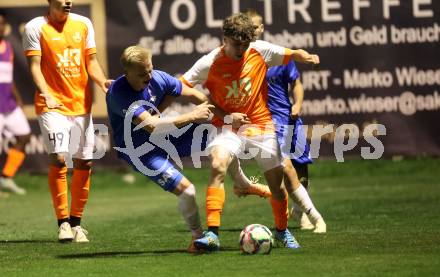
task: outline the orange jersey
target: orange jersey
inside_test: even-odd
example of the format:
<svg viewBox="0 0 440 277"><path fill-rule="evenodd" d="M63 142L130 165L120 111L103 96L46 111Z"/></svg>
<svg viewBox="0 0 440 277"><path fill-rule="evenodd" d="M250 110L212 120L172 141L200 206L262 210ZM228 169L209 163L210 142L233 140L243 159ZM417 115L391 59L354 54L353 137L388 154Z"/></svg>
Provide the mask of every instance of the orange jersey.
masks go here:
<svg viewBox="0 0 440 277"><path fill-rule="evenodd" d="M48 92L59 102L63 104L61 108L54 110L65 115L79 115L91 113L92 97L88 87L88 75L86 67L86 56L96 53L96 46L94 38L94 30L91 21L87 18L76 14L70 13L67 20L64 24L60 24L50 21L47 16L43 16L35 18L26 24L23 40L23 45L26 56L41 56L41 70L48 87ZM40 114L48 111L43 97L37 92L35 95L35 103L36 113Z"/></svg>
<svg viewBox="0 0 440 277"><path fill-rule="evenodd" d="M238 61L231 59L225 55L223 47L217 48L197 61L193 67L183 75L182 79L184 83L192 87L199 83L209 90L210 96L215 104L227 113L237 112L246 114L249 118L253 126L244 129L242 134L251 136L266 133L273 133L274 131L271 114L267 104L268 92L266 80L266 75L268 67L287 64L290 59L291 54L291 50L286 48L271 44L266 41L258 41L251 43L248 49L244 54L242 59ZM222 120L216 118L213 122L214 125L219 126L223 124Z"/></svg>

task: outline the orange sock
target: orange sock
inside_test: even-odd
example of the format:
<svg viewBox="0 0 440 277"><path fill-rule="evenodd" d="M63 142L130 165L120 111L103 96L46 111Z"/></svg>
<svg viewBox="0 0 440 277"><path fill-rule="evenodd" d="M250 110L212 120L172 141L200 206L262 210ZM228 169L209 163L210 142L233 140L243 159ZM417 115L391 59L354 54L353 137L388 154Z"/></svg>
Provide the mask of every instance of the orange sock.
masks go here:
<svg viewBox="0 0 440 277"><path fill-rule="evenodd" d="M14 177L18 169L19 169L23 162L25 157L25 153L14 148L10 148L9 152L8 153L7 159L3 169L2 174L7 177Z"/></svg>
<svg viewBox="0 0 440 277"><path fill-rule="evenodd" d="M68 207L67 184L67 167L63 167L61 168L53 166L50 166L49 169L48 179L49 183L49 187L52 197L53 205L58 220L59 219L63 219L68 218L69 213L68 212Z"/></svg>
<svg viewBox="0 0 440 277"><path fill-rule="evenodd" d="M278 200L271 198L272 213L273 213L275 221L275 225L278 230L284 230L287 228L288 224L287 225L288 219L288 201L286 197L284 200Z"/></svg>
<svg viewBox="0 0 440 277"><path fill-rule="evenodd" d="M207 223L208 227L220 227L221 215L225 200L225 192L223 188L208 187L206 197L206 213Z"/></svg>
<svg viewBox="0 0 440 277"><path fill-rule="evenodd" d="M74 169L73 172L71 184L71 215L77 217L81 218L83 214L84 208L87 202L89 193L90 183L91 170L84 170Z"/></svg>

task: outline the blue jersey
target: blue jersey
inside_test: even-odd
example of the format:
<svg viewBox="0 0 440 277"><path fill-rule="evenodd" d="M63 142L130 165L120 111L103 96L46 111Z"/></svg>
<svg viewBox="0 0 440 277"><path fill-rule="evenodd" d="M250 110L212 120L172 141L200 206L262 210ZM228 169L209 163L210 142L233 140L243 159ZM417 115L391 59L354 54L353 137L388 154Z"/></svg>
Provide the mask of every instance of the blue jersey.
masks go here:
<svg viewBox="0 0 440 277"><path fill-rule="evenodd" d="M153 115L166 95L179 96L182 91L182 83L178 80L164 72L154 70L152 73L152 78L146 88L141 91L136 91L131 88L125 76L121 76L117 80L113 82L107 94L106 98L109 120L113 130L113 135L116 147L125 148L126 144L124 138L124 123L127 112L132 113L135 117L146 111ZM130 130L133 147L137 148L147 142L151 145L152 149L139 157L134 157L118 151L118 156L123 159L128 163L136 170L147 176L153 181L167 191L174 191L181 180L183 176L170 160L169 154L165 149L158 147L150 142L150 133L142 129L134 131L135 125L131 123L132 118L130 118ZM169 150L174 147L179 157L191 155L191 145L193 137L193 132L197 125L193 123L181 136L175 137L163 138L172 145ZM138 100L147 101L143 104L131 105Z"/></svg>
<svg viewBox="0 0 440 277"><path fill-rule="evenodd" d="M125 148L124 133L124 122L125 116L131 105L135 102L140 100L147 101L150 105L138 105L130 107L134 112L133 117L139 116L142 112L146 111L154 114L156 109L163 100L166 95L179 96L182 90L182 83L178 80L165 72L153 70L151 79L147 87L140 91L136 91L132 89L124 75L115 80L110 87L106 96L107 108L110 124L113 130L113 137L115 142L115 146ZM134 147L138 147L148 140L150 134L143 129L132 131L135 126L133 123L131 129L131 135Z"/></svg>
<svg viewBox="0 0 440 277"><path fill-rule="evenodd" d="M290 101L288 93L290 84L299 78L299 73L294 62L290 61L287 65L270 67L266 75L268 86L268 104L276 129L276 133L283 158L290 158L293 163L306 164L313 163L309 154L310 150L302 125L303 123L300 117L294 121L290 116L292 105ZM289 128L293 128L293 133L289 133L288 129L284 127L287 125L292 126ZM292 136L291 139L287 136Z"/></svg>
<svg viewBox="0 0 440 277"><path fill-rule="evenodd" d="M290 61L287 65L271 67L268 71L266 75L268 86L268 105L272 115L273 119L276 124L288 124L288 119L290 118L290 114L292 105L289 99L288 91L288 87L291 83L299 78L299 73L296 67L294 62Z"/></svg>

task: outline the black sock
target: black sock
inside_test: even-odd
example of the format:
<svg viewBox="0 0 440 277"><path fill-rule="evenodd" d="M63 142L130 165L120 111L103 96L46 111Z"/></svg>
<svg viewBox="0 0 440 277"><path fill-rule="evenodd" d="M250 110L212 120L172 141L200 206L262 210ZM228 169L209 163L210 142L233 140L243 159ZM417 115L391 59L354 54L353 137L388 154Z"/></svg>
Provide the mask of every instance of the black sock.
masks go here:
<svg viewBox="0 0 440 277"><path fill-rule="evenodd" d="M217 235L218 237L219 227L217 226L210 226L209 228L208 226L208 231L210 231Z"/></svg>
<svg viewBox="0 0 440 277"><path fill-rule="evenodd" d="M62 223L66 222L69 222L69 219L68 218L64 218L62 219L58 219L58 228Z"/></svg>
<svg viewBox="0 0 440 277"><path fill-rule="evenodd" d="M71 227L73 227L80 226L81 222L81 217L70 216L70 220L69 220Z"/></svg>

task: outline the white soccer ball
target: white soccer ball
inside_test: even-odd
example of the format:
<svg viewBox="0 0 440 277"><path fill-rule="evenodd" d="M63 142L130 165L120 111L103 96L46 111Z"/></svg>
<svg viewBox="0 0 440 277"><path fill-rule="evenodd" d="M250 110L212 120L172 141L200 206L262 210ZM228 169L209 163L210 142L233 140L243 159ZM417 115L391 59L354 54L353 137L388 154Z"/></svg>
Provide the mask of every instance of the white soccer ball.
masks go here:
<svg viewBox="0 0 440 277"><path fill-rule="evenodd" d="M240 234L239 242L241 251L247 254L269 254L272 248L273 242L272 234L270 230L265 226L261 224L252 224L245 227Z"/></svg>

